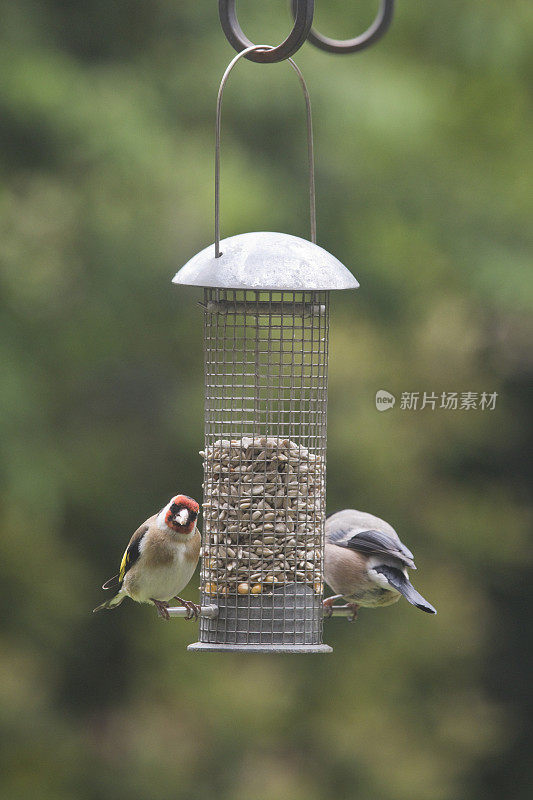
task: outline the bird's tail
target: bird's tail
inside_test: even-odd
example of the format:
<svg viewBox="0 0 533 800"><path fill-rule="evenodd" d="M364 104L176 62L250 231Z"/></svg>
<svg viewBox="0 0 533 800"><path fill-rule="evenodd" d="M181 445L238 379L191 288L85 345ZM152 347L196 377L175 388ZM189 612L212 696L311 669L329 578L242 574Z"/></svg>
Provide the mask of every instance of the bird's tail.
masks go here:
<svg viewBox="0 0 533 800"><path fill-rule="evenodd" d="M103 603L94 609L93 608L93 613L105 610L110 610L122 603L127 595L120 590L114 597L107 601Z"/></svg>
<svg viewBox="0 0 533 800"><path fill-rule="evenodd" d="M401 570L385 565L381 565L375 568L376 572L383 574L391 586L403 595L408 602L427 613L436 614L436 610L413 586Z"/></svg>

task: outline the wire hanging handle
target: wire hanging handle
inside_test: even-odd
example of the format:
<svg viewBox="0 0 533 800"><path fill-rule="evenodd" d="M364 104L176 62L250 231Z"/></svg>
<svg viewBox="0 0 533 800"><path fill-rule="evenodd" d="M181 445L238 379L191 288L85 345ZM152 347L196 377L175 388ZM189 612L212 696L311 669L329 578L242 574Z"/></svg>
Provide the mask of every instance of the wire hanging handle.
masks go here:
<svg viewBox="0 0 533 800"><path fill-rule="evenodd" d="M215 144L215 257L219 258L222 254L220 250L220 147L221 125L221 111L224 88L231 72L239 60L244 57L248 57L249 53L256 51L271 51L277 48L267 45L253 45L238 53L229 64L225 71L220 84L217 98L216 113ZM315 189L314 152L311 105L310 98L306 83L302 73L291 57L288 61L298 77L304 95L306 110L307 143L308 155L309 185L310 225L311 242L316 244L316 212Z"/></svg>
<svg viewBox="0 0 533 800"><path fill-rule="evenodd" d="M311 28L308 34L308 41L317 47L328 52L338 54L344 54L356 52L365 48L371 45L382 37L388 29L392 20L394 9L394 0L381 0L379 11L374 21L366 31L355 38L343 40L339 40L327 37L315 30ZM292 13L295 18L298 10L299 0L291 0Z"/></svg>
<svg viewBox="0 0 533 800"><path fill-rule="evenodd" d="M219 0L219 16L222 27L227 39L237 52L248 50L245 57L250 60L261 63L272 63L281 61L290 57L300 48L307 38L311 28L314 11L314 0L293 0L292 5L294 20L294 26L288 37L278 46L273 46L266 50L257 50L253 44L243 32L238 20L235 6L237 0Z"/></svg>

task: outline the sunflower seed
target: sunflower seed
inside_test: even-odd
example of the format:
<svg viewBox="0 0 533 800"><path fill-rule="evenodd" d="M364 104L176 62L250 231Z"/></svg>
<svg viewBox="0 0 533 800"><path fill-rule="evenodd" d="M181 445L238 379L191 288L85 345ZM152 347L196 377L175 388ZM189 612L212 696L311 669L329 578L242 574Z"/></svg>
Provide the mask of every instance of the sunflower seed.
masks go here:
<svg viewBox="0 0 533 800"><path fill-rule="evenodd" d="M202 580L206 594L271 594L273 583L304 581L319 591L322 562L321 548L324 516L323 507L324 478L322 457L288 439L242 437L233 440L219 439L200 452L204 459L205 483L203 562Z"/></svg>

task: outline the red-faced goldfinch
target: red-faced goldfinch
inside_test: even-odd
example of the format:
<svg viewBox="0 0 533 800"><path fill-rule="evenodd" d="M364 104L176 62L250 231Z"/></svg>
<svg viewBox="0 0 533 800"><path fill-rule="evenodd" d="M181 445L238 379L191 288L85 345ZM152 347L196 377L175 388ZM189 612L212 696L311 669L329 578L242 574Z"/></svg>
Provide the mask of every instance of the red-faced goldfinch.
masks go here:
<svg viewBox="0 0 533 800"><path fill-rule="evenodd" d="M170 619L168 611L169 601L175 599L188 610L188 619L198 616L200 606L177 596L189 582L194 572L199 558L201 538L196 526L199 506L196 501L185 495L177 495L158 513L146 520L133 535L123 556L118 574L103 584L103 589L118 589L117 594L108 601L95 608L94 612L116 607L127 597L142 603L153 603L160 617Z"/></svg>
<svg viewBox="0 0 533 800"><path fill-rule="evenodd" d="M411 552L400 540L395 530L386 522L370 514L350 509L346 509L329 516L326 521L326 537L324 571L326 581L336 594L324 601L325 612L331 614L331 609L335 600L342 598L347 600L352 610L352 621L357 616L358 607L376 607L394 604L402 594L411 604L428 613L437 614L435 608L424 599L411 584L408 578L407 568L416 569Z"/></svg>

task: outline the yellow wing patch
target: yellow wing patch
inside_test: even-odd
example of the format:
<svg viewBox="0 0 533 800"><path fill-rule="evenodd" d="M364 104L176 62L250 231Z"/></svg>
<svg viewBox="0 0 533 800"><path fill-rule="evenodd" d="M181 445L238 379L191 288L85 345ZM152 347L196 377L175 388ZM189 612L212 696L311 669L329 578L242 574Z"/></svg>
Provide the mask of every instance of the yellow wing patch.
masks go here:
<svg viewBox="0 0 533 800"><path fill-rule="evenodd" d="M129 566L130 559L129 555L130 551L128 547L124 553L121 562L119 572L119 582L122 583L124 579L125 574Z"/></svg>
<svg viewBox="0 0 533 800"><path fill-rule="evenodd" d="M148 527L146 526L139 529L132 538L124 554L120 565L119 574L119 583L122 584L126 573L138 559L140 555L140 544L141 540L148 529Z"/></svg>

